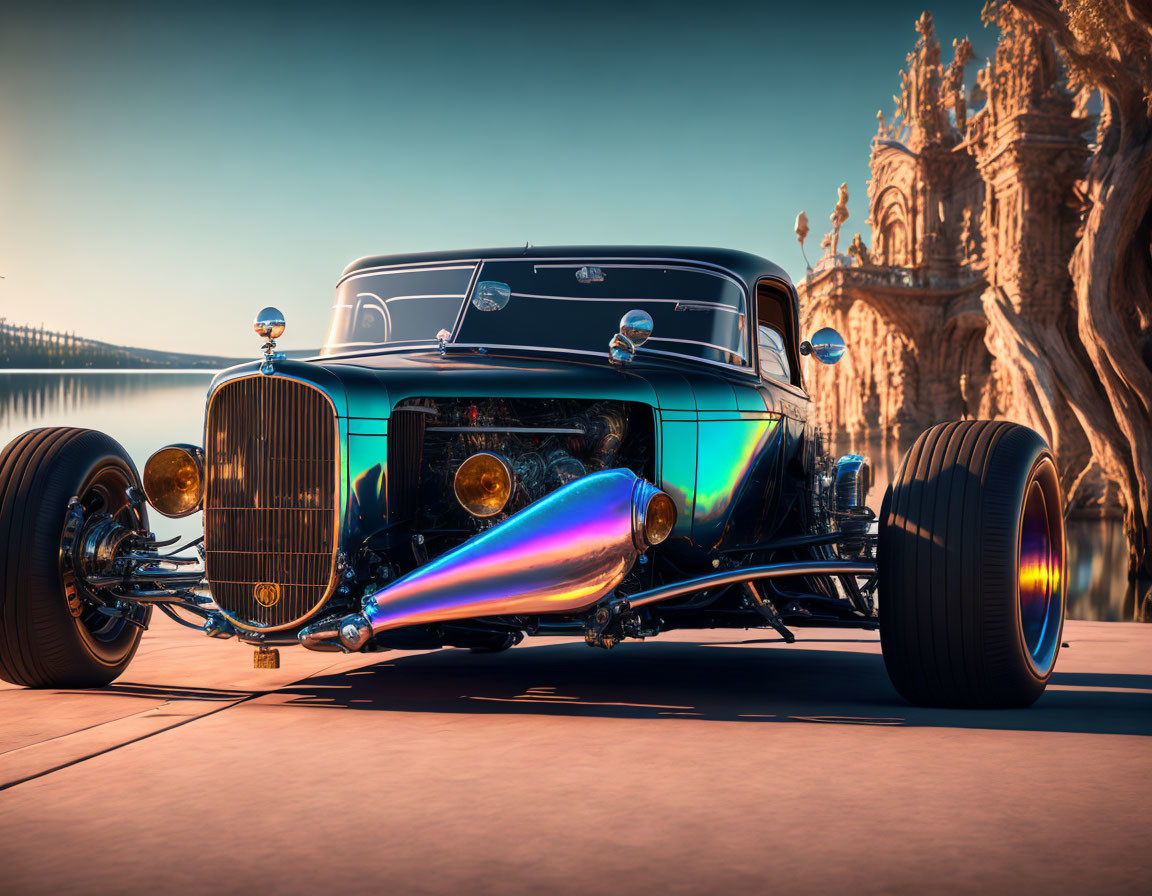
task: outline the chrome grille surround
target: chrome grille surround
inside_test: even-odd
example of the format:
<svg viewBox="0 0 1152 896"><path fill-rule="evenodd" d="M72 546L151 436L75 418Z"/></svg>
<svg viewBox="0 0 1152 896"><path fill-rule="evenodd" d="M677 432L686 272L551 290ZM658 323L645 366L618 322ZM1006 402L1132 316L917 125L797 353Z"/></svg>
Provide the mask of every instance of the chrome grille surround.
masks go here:
<svg viewBox="0 0 1152 896"><path fill-rule="evenodd" d="M249 631L274 631L297 627L317 613L336 587L339 534L341 457L337 411L328 394L313 384L286 376L254 374L227 381L216 388L209 398L205 426L206 472L204 519L207 578L215 603L234 624ZM257 600L257 592L265 601L270 593L265 584L275 584L280 597L270 607Z"/></svg>

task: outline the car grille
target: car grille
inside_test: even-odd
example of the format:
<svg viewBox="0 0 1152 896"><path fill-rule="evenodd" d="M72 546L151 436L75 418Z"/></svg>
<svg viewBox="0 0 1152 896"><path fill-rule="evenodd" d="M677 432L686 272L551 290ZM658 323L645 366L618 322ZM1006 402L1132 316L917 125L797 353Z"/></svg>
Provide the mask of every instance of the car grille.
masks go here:
<svg viewBox="0 0 1152 896"><path fill-rule="evenodd" d="M319 609L335 585L339 498L338 430L334 406L323 392L307 384L277 376L256 375L227 382L216 390L209 401L206 428L207 479L204 503L204 520L207 576L214 600L231 618L255 628L287 628L302 622Z"/></svg>
<svg viewBox="0 0 1152 896"><path fill-rule="evenodd" d="M393 414L389 426L387 453L388 487L388 517L390 523L409 522L415 517L418 509L420 467L424 440L426 415L419 410L408 410L399 407Z"/></svg>

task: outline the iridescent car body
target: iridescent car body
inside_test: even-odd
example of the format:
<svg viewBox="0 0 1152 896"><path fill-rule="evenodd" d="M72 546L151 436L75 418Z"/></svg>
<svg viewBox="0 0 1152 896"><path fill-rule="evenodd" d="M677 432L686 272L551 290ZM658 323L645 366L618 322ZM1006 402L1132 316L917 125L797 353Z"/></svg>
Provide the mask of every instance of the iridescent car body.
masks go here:
<svg viewBox="0 0 1152 896"><path fill-rule="evenodd" d="M796 291L783 271L760 257L730 250L657 247L578 247L434 253L361 259L340 277L328 338L319 357L290 360L275 348L288 323L276 308L264 308L253 323L264 355L218 374L208 391L203 444L159 447L139 477L121 446L99 432L63 428L27 433L0 453L0 526L33 533L30 550L0 557L19 573L0 593L37 620L0 644L0 677L31 686L98 686L114 679L129 663L153 607L210 636L254 644L256 666L276 665L279 645L342 652L462 647L496 653L531 635L571 635L603 648L673 629L769 627L790 643L797 625L879 627L885 663L897 691L913 702L963 706L1023 706L1042 694L1059 652L1066 582L1062 506L1056 460L1038 433L1008 422L959 420L923 432L896 471L877 517L864 503L871 484L867 457L825 454L802 376L802 363L836 363L847 349L838 332L824 328L801 342ZM148 531L146 499L154 510L176 519L203 510L204 532L195 557L167 551ZM50 483L44 499L27 492L36 483Z"/></svg>
<svg viewBox="0 0 1152 896"><path fill-rule="evenodd" d="M678 626L829 621L875 624L868 588L851 569L833 579L837 562L860 564L869 540L853 518L854 552L840 557L832 464L820 450L803 384L796 293L784 272L762 258L725 249L587 248L506 250L367 258L350 265L340 280L328 339L321 356L307 361L268 360L223 372L212 385L206 434L208 519L215 520L214 486L256 457L235 455L220 427L250 426L252 412L214 422L213 399L253 377L304 383L329 398L340 451L335 480L338 533L330 577L315 576L313 600L283 613L223 595L240 579L254 587L279 576L296 588L289 563L252 559L244 575L237 571L237 552L259 553L258 535L236 538L215 567L209 538L207 580L216 600L212 627L260 644L295 638L314 649L363 649L436 643L503 643L536 632L566 629L606 645L624 634ZM598 605L669 583L777 559L806 560L829 569L802 579L797 591L724 586L644 612L616 609L624 622L604 636L589 621ZM603 474L614 468L651 489L670 498L675 522L659 544L620 547L627 511ZM469 512L452 499L452 483L470 457L491 456L492 476L508 478L509 502L497 512ZM242 401L268 404L270 414L292 413L293 399L267 387L262 399L248 386ZM247 500L292 504L289 494L265 492ZM564 545L580 554L579 571L555 551ZM212 581L227 563L227 584ZM318 555L327 536L318 536L312 552Z"/></svg>

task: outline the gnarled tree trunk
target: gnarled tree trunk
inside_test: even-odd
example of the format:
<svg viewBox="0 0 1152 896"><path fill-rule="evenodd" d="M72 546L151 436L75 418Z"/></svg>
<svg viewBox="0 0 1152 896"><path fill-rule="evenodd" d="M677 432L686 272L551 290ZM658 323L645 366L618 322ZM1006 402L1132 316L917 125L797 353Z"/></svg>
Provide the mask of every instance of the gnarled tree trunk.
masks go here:
<svg viewBox="0 0 1152 896"><path fill-rule="evenodd" d="M1147 619L1152 613L1152 245L1152 4L1146 0L1008 0L1015 7L1051 34L1078 83L1098 89L1105 102L1098 146L1083 184L1086 209L1080 237L1069 266L1074 288L1079 345L1091 363L1098 405L1072 401L1102 469L1120 486L1131 548L1131 572L1137 579L1137 610Z"/></svg>
<svg viewBox="0 0 1152 896"><path fill-rule="evenodd" d="M1080 338L1098 377L1122 441L1104 468L1121 485L1132 552L1132 571L1144 577L1145 592L1152 577L1152 370L1149 365L1149 328L1152 323L1152 256L1150 252L1149 218L1152 207L1152 122L1140 128L1119 128L1094 157L1087 181L1087 198L1091 203L1081 236L1070 265L1077 301L1077 321Z"/></svg>

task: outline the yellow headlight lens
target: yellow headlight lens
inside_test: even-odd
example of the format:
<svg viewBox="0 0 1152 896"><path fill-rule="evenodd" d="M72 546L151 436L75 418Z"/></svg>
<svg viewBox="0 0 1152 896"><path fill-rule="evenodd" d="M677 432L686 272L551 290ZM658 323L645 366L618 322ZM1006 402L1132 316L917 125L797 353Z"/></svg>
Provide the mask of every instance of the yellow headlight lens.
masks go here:
<svg viewBox="0 0 1152 896"><path fill-rule="evenodd" d="M481 518L493 516L505 508L512 494L513 479L511 470L504 460L490 453L478 453L464 461L458 469L454 479L454 492L461 505L472 515Z"/></svg>
<svg viewBox="0 0 1152 896"><path fill-rule="evenodd" d="M189 446L167 446L154 453L146 463L143 476L143 487L149 503L164 516L176 518L185 516L199 509L203 493L203 466L199 450Z"/></svg>
<svg viewBox="0 0 1152 896"><path fill-rule="evenodd" d="M673 501L667 494L659 493L650 498L645 515L645 537L648 543L654 546L666 540L675 524L676 520L676 510Z"/></svg>

